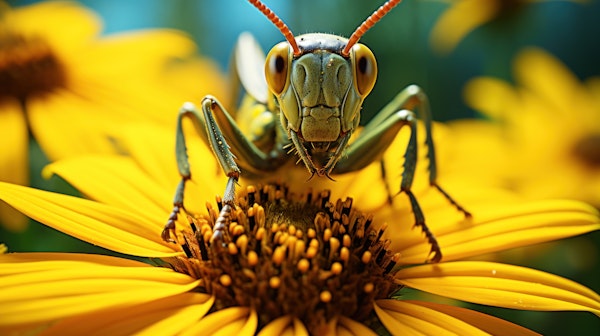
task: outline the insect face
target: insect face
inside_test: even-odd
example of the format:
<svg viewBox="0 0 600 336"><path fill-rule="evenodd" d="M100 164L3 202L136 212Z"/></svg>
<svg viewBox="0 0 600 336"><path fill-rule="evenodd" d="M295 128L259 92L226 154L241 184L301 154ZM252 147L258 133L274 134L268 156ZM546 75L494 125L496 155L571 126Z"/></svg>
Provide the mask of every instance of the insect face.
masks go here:
<svg viewBox="0 0 600 336"><path fill-rule="evenodd" d="M360 122L360 110L364 99L371 91L375 83L377 72L375 57L367 47L356 43L346 57L341 53L349 40L338 36L326 34L306 34L297 37L295 40L300 51L299 55L294 55L293 49L286 41L276 45L268 54L265 65L265 71L269 89L277 98L279 104L281 121L301 158L311 173L319 175L328 175L348 143L349 137Z"/></svg>

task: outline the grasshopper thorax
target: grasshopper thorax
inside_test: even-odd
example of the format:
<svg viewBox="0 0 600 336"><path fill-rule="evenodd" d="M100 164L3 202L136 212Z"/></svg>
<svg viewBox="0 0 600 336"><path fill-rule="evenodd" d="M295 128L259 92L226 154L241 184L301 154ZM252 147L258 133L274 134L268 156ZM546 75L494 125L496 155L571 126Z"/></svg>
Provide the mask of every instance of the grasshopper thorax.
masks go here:
<svg viewBox="0 0 600 336"><path fill-rule="evenodd" d="M267 57L265 67L266 76L269 87L278 100L282 125L287 131L299 155L311 173L327 175L341 156L350 136L360 122L360 111L364 98L370 93L376 80L377 68L374 54L363 44L355 44L347 56L343 55L342 51L349 41L345 38L328 34L305 34L294 38L301 53L295 54L289 42L282 42L271 49Z"/></svg>

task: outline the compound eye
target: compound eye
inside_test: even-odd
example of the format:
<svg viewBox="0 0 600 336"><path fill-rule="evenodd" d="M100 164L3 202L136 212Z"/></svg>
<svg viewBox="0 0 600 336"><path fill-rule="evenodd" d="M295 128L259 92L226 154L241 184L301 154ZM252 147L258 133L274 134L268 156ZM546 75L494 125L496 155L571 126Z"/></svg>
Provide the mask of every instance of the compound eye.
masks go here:
<svg viewBox="0 0 600 336"><path fill-rule="evenodd" d="M289 70L290 56L291 56L289 44L286 42L281 42L273 47L268 54L265 63L265 73L268 86L272 93L278 96L283 92L289 79Z"/></svg>
<svg viewBox="0 0 600 336"><path fill-rule="evenodd" d="M352 47L353 52L351 55L354 68L353 70L355 86L361 96L364 97L370 93L374 86L377 75L377 66L375 57L369 48L362 44L357 44Z"/></svg>

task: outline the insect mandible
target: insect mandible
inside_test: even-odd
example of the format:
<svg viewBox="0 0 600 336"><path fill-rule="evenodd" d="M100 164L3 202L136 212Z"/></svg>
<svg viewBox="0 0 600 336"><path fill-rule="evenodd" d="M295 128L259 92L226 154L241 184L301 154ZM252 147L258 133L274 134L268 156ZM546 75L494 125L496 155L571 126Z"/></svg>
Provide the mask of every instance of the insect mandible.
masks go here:
<svg viewBox="0 0 600 336"><path fill-rule="evenodd" d="M184 187L191 176L182 120L188 117L197 122L200 134L213 151L228 179L222 201L223 206L213 229L211 244L226 243L228 221L235 204L235 188L243 170L249 175L275 171L283 166L295 153L308 169L310 176L327 177L331 175L357 171L382 158L391 141L403 126L410 126L411 134L404 155L405 159L399 193L407 194L415 219L415 226L420 226L431 246L431 262L439 262L442 256L439 244L425 223L425 218L418 201L411 189L417 160L417 122L415 110L419 112L425 126L430 185L436 188L460 211L469 217L470 213L460 206L436 182L437 173L429 103L426 95L420 87L412 85L404 89L373 118L350 145L350 137L359 125L362 103L374 87L377 74L376 60L369 48L357 42L361 36L402 0L388 0L362 23L348 39L336 35L315 33L294 36L286 25L267 7L260 0L248 0L257 8L282 32L286 40L274 46L268 54L264 63L266 83L260 80L261 76L240 76L240 80L251 97L266 107L264 113L249 125L254 134L247 135L241 130L236 120L215 97L207 96L201 102L201 114L192 103L185 103L179 112L176 133L176 156L181 179L175 193L172 212L162 233L162 239L171 242L179 212L183 209ZM237 52L238 66L253 66L246 58L249 52L260 47L249 34L243 34L238 41Z"/></svg>

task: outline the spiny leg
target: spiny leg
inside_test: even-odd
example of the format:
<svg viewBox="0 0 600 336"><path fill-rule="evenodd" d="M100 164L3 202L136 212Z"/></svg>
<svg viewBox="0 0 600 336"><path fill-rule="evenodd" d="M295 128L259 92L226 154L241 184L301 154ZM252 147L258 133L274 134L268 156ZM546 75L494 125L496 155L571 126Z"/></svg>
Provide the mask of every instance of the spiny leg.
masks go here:
<svg viewBox="0 0 600 336"><path fill-rule="evenodd" d="M426 224L424 215L419 203L411 190L415 172L417 159L417 122L415 114L411 111L407 110L400 110L388 116L388 118L380 120L378 125L372 125L366 127L356 140L348 149L346 157L340 161L334 170L335 173L342 173L359 169L373 162L381 159L384 153L397 135L401 128L408 125L411 129L409 141L404 154L404 166L400 191L393 196L403 193L407 195L410 201L415 220L415 225L421 228L428 240L431 246L431 254L433 254L431 261L438 262L442 256L440 248L435 237ZM386 167L382 166L382 173Z"/></svg>
<svg viewBox="0 0 600 336"><path fill-rule="evenodd" d="M429 255L433 255L430 261L437 264L442 258L442 254L441 249L433 233L428 227L425 221L425 217L418 201L411 189L414 177L418 155L417 138L417 121L413 112L407 111L406 115L406 119L411 129L411 132L408 144L405 151L402 178L399 194L404 193L408 196L415 220L414 227L420 227L422 231L425 235L431 247Z"/></svg>
<svg viewBox="0 0 600 336"><path fill-rule="evenodd" d="M210 241L211 243L224 240L227 233L226 229L229 223L231 211L235 208L235 188L241 172L236 163L229 147L222 132L213 117L213 109L214 105L218 105L223 112L222 107L215 98L208 96L202 100L202 106L203 116L201 116L193 104L189 103L184 104L178 116L176 139L176 153L178 168L181 178L176 190L173 203L173 209L162 233L162 237L165 241L174 242L170 235L175 229L175 223L178 217L179 211L184 210L183 203L185 184L191 177L186 144L182 126L182 121L184 117L189 117L196 121L196 126L203 129L199 131L208 142L215 156L218 160L228 179L225 191L222 200L223 206L213 228L213 236Z"/></svg>
<svg viewBox="0 0 600 336"><path fill-rule="evenodd" d="M185 211L183 203L185 187L186 182L191 178L191 174L190 170L186 144L182 126L182 120L186 117L191 117L198 122L194 124L198 132L206 138L205 127L203 120L193 104L187 101L180 109L177 120L176 137L176 157L179 173L181 177L176 189L173 201L173 207L167 221L161 234L162 240L173 243L176 241L170 235L175 233L177 219L180 211Z"/></svg>
<svg viewBox="0 0 600 336"><path fill-rule="evenodd" d="M401 127L407 124L411 124L411 137L405 153L405 159L400 192L406 193L410 200L415 217L415 225L421 227L432 247L431 251L434 255L432 261L439 261L441 257L441 251L436 239L426 225L422 211L411 189L417 160L417 152L416 119L412 110L417 110L420 114L425 125L426 137L425 142L429 164L429 184L435 188L454 206L468 218L472 215L454 200L437 182L437 166L435 154L435 148L432 135L432 123L428 98L420 87L413 84L402 91L375 116L365 127L355 142L351 144L346 156L334 169L334 173L342 173L354 171L361 169L373 162L382 159L384 153L395 138ZM384 166L381 173L384 174Z"/></svg>

